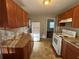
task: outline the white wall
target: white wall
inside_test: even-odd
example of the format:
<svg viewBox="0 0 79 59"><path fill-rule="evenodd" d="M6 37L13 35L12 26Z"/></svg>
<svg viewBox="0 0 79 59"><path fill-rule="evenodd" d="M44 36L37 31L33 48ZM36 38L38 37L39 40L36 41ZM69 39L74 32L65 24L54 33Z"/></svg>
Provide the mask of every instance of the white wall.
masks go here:
<svg viewBox="0 0 79 59"><path fill-rule="evenodd" d="M40 22L41 25L40 26L41 38L43 37L41 36L45 36L46 38L47 34L47 20L53 17L51 16L32 16L30 20L32 21L30 22Z"/></svg>

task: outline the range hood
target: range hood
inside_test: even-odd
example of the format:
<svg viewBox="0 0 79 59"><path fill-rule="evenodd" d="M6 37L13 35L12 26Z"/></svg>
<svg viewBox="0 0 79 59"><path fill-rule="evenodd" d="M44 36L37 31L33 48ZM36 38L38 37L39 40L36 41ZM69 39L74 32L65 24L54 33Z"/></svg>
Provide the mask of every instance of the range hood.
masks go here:
<svg viewBox="0 0 79 59"><path fill-rule="evenodd" d="M72 22L72 18L68 18L66 19L62 20L58 23L65 23Z"/></svg>

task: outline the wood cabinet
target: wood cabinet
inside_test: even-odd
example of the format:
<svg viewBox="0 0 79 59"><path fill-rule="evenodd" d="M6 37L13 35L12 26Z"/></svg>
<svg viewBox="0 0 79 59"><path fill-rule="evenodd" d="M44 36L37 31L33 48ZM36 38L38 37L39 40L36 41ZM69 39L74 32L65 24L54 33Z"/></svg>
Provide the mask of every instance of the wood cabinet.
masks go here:
<svg viewBox="0 0 79 59"><path fill-rule="evenodd" d="M72 18L73 16L73 10L75 9L71 8L73 9L68 10L65 12L59 15L58 14L58 25L61 26L65 26L65 23L59 23L61 20L65 20L69 18Z"/></svg>
<svg viewBox="0 0 79 59"><path fill-rule="evenodd" d="M79 6L78 4L75 8L74 6L74 10L73 19L72 26L76 28L79 28Z"/></svg>
<svg viewBox="0 0 79 59"><path fill-rule="evenodd" d="M69 43L68 43L64 41L63 43L62 54L63 59L79 59L79 49Z"/></svg>
<svg viewBox="0 0 79 59"><path fill-rule="evenodd" d="M17 24L19 27L24 25L22 24L23 22L23 14L22 9L18 7L18 4L17 6L17 14L16 12L17 16Z"/></svg>
<svg viewBox="0 0 79 59"><path fill-rule="evenodd" d="M15 48L15 54L14 55L15 59L30 59L31 54L33 47L31 45L32 42L29 41L25 47L21 48Z"/></svg>
<svg viewBox="0 0 79 59"><path fill-rule="evenodd" d="M61 21L59 20L64 20L68 18L72 18L73 17L73 13L74 9L73 8L69 10L68 10L65 12L59 15L58 16L58 20Z"/></svg>
<svg viewBox="0 0 79 59"><path fill-rule="evenodd" d="M73 8L69 9L69 10L65 12L63 18L65 19L74 17L73 16Z"/></svg>
<svg viewBox="0 0 79 59"><path fill-rule="evenodd" d="M28 21L29 23L28 17L29 17L27 12L23 11L23 24L27 26L28 26Z"/></svg>
<svg viewBox="0 0 79 59"><path fill-rule="evenodd" d="M32 41L32 37L30 35L26 34L27 35L24 34L19 40L18 38L19 42L14 46L16 47L12 47L10 44L10 46L2 47L2 53L3 59L30 59L31 54L33 49L34 42Z"/></svg>
<svg viewBox="0 0 79 59"><path fill-rule="evenodd" d="M12 48L2 48L2 58L5 59L15 59L15 50Z"/></svg>
<svg viewBox="0 0 79 59"><path fill-rule="evenodd" d="M66 55L67 45L67 41L66 43L63 39L62 49L62 53L61 54L63 58L64 59L66 59Z"/></svg>
<svg viewBox="0 0 79 59"><path fill-rule="evenodd" d="M27 17L28 13L26 12L18 5L12 0L0 0L1 1L0 4L0 27L14 28L25 26L26 26L28 22L27 23L28 19L28 15Z"/></svg>
<svg viewBox="0 0 79 59"><path fill-rule="evenodd" d="M73 18L72 19L71 27L78 28L79 28L79 5L78 5L74 7L61 14L57 16L58 22L58 25L61 26L65 26L65 23L59 23L61 20L65 20L69 18Z"/></svg>
<svg viewBox="0 0 79 59"><path fill-rule="evenodd" d="M33 44L31 45L32 42L28 42L26 46L25 44L25 47L21 48L4 48L7 52L8 51L8 53L3 53L2 56L3 54L3 59L30 59L31 53L33 48ZM6 50L6 49L7 49L7 50Z"/></svg>
<svg viewBox="0 0 79 59"><path fill-rule="evenodd" d="M10 0L6 0L7 13L8 19L5 19L8 21L7 26L11 28L17 27L17 19L16 12L17 14L16 8L17 8L15 3L14 2Z"/></svg>
<svg viewBox="0 0 79 59"><path fill-rule="evenodd" d="M66 56L67 58L65 59L79 59L79 49L73 46L74 45L67 44L67 49Z"/></svg>
<svg viewBox="0 0 79 59"><path fill-rule="evenodd" d="M2 12L0 12L0 23L0 27L2 27L2 22L1 18L2 16ZM3 10L1 9L2 7L0 4L0 10L1 11ZM0 1L0 3L1 5L1 0Z"/></svg>
<svg viewBox="0 0 79 59"><path fill-rule="evenodd" d="M0 7L1 5L0 10L0 18L1 16L0 21L0 27L4 27L2 26L6 27L7 26L6 22L7 24L7 13L6 4L5 0L0 0Z"/></svg>

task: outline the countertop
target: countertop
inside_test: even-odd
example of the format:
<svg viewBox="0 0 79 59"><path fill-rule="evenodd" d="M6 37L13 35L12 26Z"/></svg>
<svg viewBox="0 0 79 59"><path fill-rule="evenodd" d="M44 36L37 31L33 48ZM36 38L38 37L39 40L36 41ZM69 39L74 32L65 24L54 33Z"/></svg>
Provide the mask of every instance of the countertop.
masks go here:
<svg viewBox="0 0 79 59"><path fill-rule="evenodd" d="M77 48L79 48L79 45L75 44L78 43L79 43L79 37L74 38L68 37L63 37L63 40L69 43Z"/></svg>
<svg viewBox="0 0 79 59"><path fill-rule="evenodd" d="M25 46L25 45L31 41L32 41L32 38L30 34L24 34L23 36L15 46L17 48L21 48Z"/></svg>
<svg viewBox="0 0 79 59"><path fill-rule="evenodd" d="M32 38L30 34L28 32L27 34L23 33L19 35L18 38L19 39L6 40L8 41L2 42L4 43L0 46L3 48L21 48L25 46L28 42L32 40ZM8 42L9 42L9 43L8 44Z"/></svg>

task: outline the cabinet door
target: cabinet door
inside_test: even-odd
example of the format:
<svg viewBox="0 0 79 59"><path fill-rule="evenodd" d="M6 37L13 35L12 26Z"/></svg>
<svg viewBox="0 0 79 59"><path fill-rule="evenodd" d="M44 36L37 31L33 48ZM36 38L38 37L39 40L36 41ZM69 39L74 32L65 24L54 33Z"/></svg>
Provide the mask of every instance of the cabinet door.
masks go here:
<svg viewBox="0 0 79 59"><path fill-rule="evenodd" d="M67 11L63 13L58 16L58 22L62 20L65 20L69 18L73 18L73 13L74 9L72 8ZM65 23L60 23L57 25L64 26L65 26Z"/></svg>
<svg viewBox="0 0 79 59"><path fill-rule="evenodd" d="M27 26L28 22L28 13L24 11L23 12L23 22L24 26Z"/></svg>
<svg viewBox="0 0 79 59"><path fill-rule="evenodd" d="M1 0L0 1L0 27L2 27L2 6L1 3L2 5Z"/></svg>
<svg viewBox="0 0 79 59"><path fill-rule="evenodd" d="M17 26L16 19L17 21L16 10L16 4L11 0L6 0L7 11L8 21L8 27L11 28L15 28Z"/></svg>
<svg viewBox="0 0 79 59"><path fill-rule="evenodd" d="M17 21L18 27L19 27L23 26L23 11L17 4Z"/></svg>
<svg viewBox="0 0 79 59"><path fill-rule="evenodd" d="M64 19L71 18L73 17L73 8L70 9L64 13Z"/></svg>
<svg viewBox="0 0 79 59"><path fill-rule="evenodd" d="M2 19L0 21L1 27L6 27L7 25L7 13L6 4L6 0L0 0L0 15L1 13L0 17L1 15L0 19Z"/></svg>
<svg viewBox="0 0 79 59"><path fill-rule="evenodd" d="M73 19L72 26L76 28L79 28L79 5L75 7L74 10Z"/></svg>
<svg viewBox="0 0 79 59"><path fill-rule="evenodd" d="M23 52L24 50L24 59L29 59L28 56L29 55L28 52L28 46L27 45L25 46Z"/></svg>
<svg viewBox="0 0 79 59"><path fill-rule="evenodd" d="M26 46L24 48L24 59L29 59L30 57L30 53L29 55L30 48L29 50L30 44L29 46L30 42L28 42Z"/></svg>
<svg viewBox="0 0 79 59"><path fill-rule="evenodd" d="M19 6L12 0L0 0L0 27L4 27L13 28L20 27L26 25L28 15L25 13L25 17L24 15L25 19L23 21L23 12L24 10L19 7L21 6Z"/></svg>
<svg viewBox="0 0 79 59"><path fill-rule="evenodd" d="M66 56L67 44L63 39L62 50L62 55L63 59L67 59Z"/></svg>
<svg viewBox="0 0 79 59"><path fill-rule="evenodd" d="M78 49L75 47L69 44L67 44L67 50L66 55L66 59L79 59L79 49Z"/></svg>

